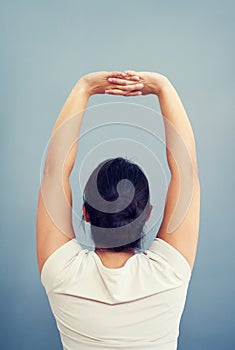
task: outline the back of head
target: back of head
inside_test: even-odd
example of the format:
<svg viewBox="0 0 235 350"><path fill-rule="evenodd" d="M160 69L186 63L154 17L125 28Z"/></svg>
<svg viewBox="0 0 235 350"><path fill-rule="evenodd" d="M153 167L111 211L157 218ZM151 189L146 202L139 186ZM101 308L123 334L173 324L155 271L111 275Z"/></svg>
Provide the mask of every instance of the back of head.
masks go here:
<svg viewBox="0 0 235 350"><path fill-rule="evenodd" d="M98 165L89 178L84 190L84 206L89 217L91 226L91 233L96 247L100 247L107 248L111 251L126 251L134 248L140 250L142 239L144 236L143 229L145 222L151 211L151 207L149 197L149 186L147 178L139 166L121 157L106 160Z"/></svg>

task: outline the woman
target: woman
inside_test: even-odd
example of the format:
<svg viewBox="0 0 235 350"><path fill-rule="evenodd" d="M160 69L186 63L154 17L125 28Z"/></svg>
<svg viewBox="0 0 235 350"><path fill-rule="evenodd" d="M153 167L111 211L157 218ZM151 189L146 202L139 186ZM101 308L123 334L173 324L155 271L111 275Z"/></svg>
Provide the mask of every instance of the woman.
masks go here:
<svg viewBox="0 0 235 350"><path fill-rule="evenodd" d="M194 137L188 118L177 92L166 77L157 73L129 71L125 72L99 72L86 75L78 81L68 97L56 122L49 145L43 177L39 193L37 219L37 249L38 263L42 283L46 290L53 313L55 317L63 346L65 350L111 349L172 350L177 348L180 320L184 307L189 283L195 259L199 229L200 189ZM72 225L72 199L69 178L74 165L77 151L77 140L88 99L93 95L104 93L125 96L133 96L153 94L158 97L165 127L167 160L171 174L166 200L163 220L155 239L147 250L137 253L143 238L143 228L151 213L151 207L148 181L140 167L121 157L107 160L98 165L88 180L84 193L83 218L91 224L91 230L95 245L95 251L84 250L76 239Z"/></svg>

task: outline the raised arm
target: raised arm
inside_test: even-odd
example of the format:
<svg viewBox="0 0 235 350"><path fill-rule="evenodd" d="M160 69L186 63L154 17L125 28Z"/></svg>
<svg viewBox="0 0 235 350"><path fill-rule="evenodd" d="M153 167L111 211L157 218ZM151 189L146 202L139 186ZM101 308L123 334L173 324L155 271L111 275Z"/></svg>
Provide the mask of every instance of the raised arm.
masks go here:
<svg viewBox="0 0 235 350"><path fill-rule="evenodd" d="M62 245L75 237L72 222L72 197L69 179L70 174L74 165L77 148L77 143L72 144L78 136L84 113L88 101L89 95L80 83L79 80L67 98L53 128L48 147L46 160L38 198L38 206L36 224L36 234L37 254L39 271L41 272L43 265L49 256ZM67 153L70 148L70 154ZM72 118L75 114L77 116Z"/></svg>
<svg viewBox="0 0 235 350"><path fill-rule="evenodd" d="M54 126L48 147L45 165L38 198L38 206L36 224L36 233L38 266L40 273L45 262L50 255L64 244L75 237L72 222L72 197L69 178L75 163L81 124L82 122L89 97L95 94L104 94L105 90L115 88L116 94L134 96L138 95L143 85L138 84L138 78L134 77L124 80L124 84L120 86L111 84L108 80L109 77L116 76L122 77L122 73L118 72L99 72L86 75L78 81L67 98ZM135 90L135 92L130 91Z"/></svg>
<svg viewBox="0 0 235 350"><path fill-rule="evenodd" d="M157 237L166 241L179 251L186 259L192 269L194 264L196 253L198 239L200 204L200 185L198 175L198 171L195 142L193 132L188 118L179 96L173 86L167 78L157 73L128 71L127 76L136 75L140 76L140 82L144 83L144 88L141 90L143 95L152 94L158 96L159 101L165 128L167 160L171 174L171 178L167 194L163 219ZM113 79L114 83L120 84L119 79ZM115 94L115 92L111 91L109 93Z"/></svg>
<svg viewBox="0 0 235 350"><path fill-rule="evenodd" d="M192 270L194 264L196 253L198 239L200 208L200 185L198 175L198 171L195 142L193 132L188 118L180 98L172 84L164 77L155 76L156 80L156 86L154 90L159 99L160 106L162 113L165 127L167 159L171 174L171 178L167 194L163 220L157 235L157 237L163 239L176 248L186 258Z"/></svg>

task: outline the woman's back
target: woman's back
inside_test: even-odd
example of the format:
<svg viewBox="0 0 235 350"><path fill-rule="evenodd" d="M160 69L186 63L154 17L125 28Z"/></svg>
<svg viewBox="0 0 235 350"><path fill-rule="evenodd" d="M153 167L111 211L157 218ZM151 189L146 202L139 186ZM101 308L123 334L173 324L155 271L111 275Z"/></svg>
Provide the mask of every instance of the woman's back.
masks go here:
<svg viewBox="0 0 235 350"><path fill-rule="evenodd" d="M99 256L93 251L83 250L76 239L69 241L48 258L43 268L41 278L48 295L51 307L56 319L64 349L69 350L80 348L84 350L97 349L150 349L173 350L177 348L177 339L179 332L179 324L185 302L188 285L191 275L191 270L189 264L179 252L163 240L156 238L149 248L144 252L131 256L121 268L108 268L104 266Z"/></svg>

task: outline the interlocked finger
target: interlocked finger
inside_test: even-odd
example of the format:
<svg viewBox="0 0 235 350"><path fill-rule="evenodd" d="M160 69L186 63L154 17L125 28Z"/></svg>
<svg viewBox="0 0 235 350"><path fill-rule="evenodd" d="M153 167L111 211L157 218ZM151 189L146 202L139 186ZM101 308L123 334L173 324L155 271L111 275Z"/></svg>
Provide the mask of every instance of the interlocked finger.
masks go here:
<svg viewBox="0 0 235 350"><path fill-rule="evenodd" d="M138 77L140 81L144 78L142 77L140 72L133 71L131 70L127 70L129 71L125 71L123 74L124 78L127 79L132 79L137 76Z"/></svg>
<svg viewBox="0 0 235 350"><path fill-rule="evenodd" d="M138 81L139 79L138 74L134 75L132 73L132 75L122 72L117 71L115 72L110 72L108 77L111 78L117 78L130 80L134 80Z"/></svg>
<svg viewBox="0 0 235 350"><path fill-rule="evenodd" d="M128 85L126 84L130 82L128 81L123 79L115 78L108 78L108 81L111 83L121 85Z"/></svg>
<svg viewBox="0 0 235 350"><path fill-rule="evenodd" d="M135 76L130 79L126 79L122 78L123 79L117 78L113 78L115 77L109 78L108 77L108 81L112 83L122 85L133 84L140 79L138 78L140 77Z"/></svg>
<svg viewBox="0 0 235 350"><path fill-rule="evenodd" d="M138 96L142 95L142 92L140 91L132 91L128 92L123 90L113 88L113 89L106 90L105 93L107 94L123 96L129 97L130 96Z"/></svg>
<svg viewBox="0 0 235 350"><path fill-rule="evenodd" d="M105 91L106 94L118 95L125 96L125 91L124 91L120 89L115 88L111 88L111 89Z"/></svg>
<svg viewBox="0 0 235 350"><path fill-rule="evenodd" d="M138 96L142 95L142 92L140 91L133 91L131 92L125 93L126 98L127 97L132 96Z"/></svg>
<svg viewBox="0 0 235 350"><path fill-rule="evenodd" d="M125 92L129 92L137 90L141 90L144 86L143 84L131 84L126 85L111 85L109 88L109 90L115 90L117 89Z"/></svg>
<svg viewBox="0 0 235 350"><path fill-rule="evenodd" d="M120 78L124 77L123 76L123 72L115 71L116 72L111 72L109 73L109 77Z"/></svg>
<svg viewBox="0 0 235 350"><path fill-rule="evenodd" d="M142 84L130 84L132 85L127 85L122 87L122 89L126 91L131 91L140 90L145 86Z"/></svg>
<svg viewBox="0 0 235 350"><path fill-rule="evenodd" d="M128 70L124 72L125 76L138 76L138 72L132 70Z"/></svg>

